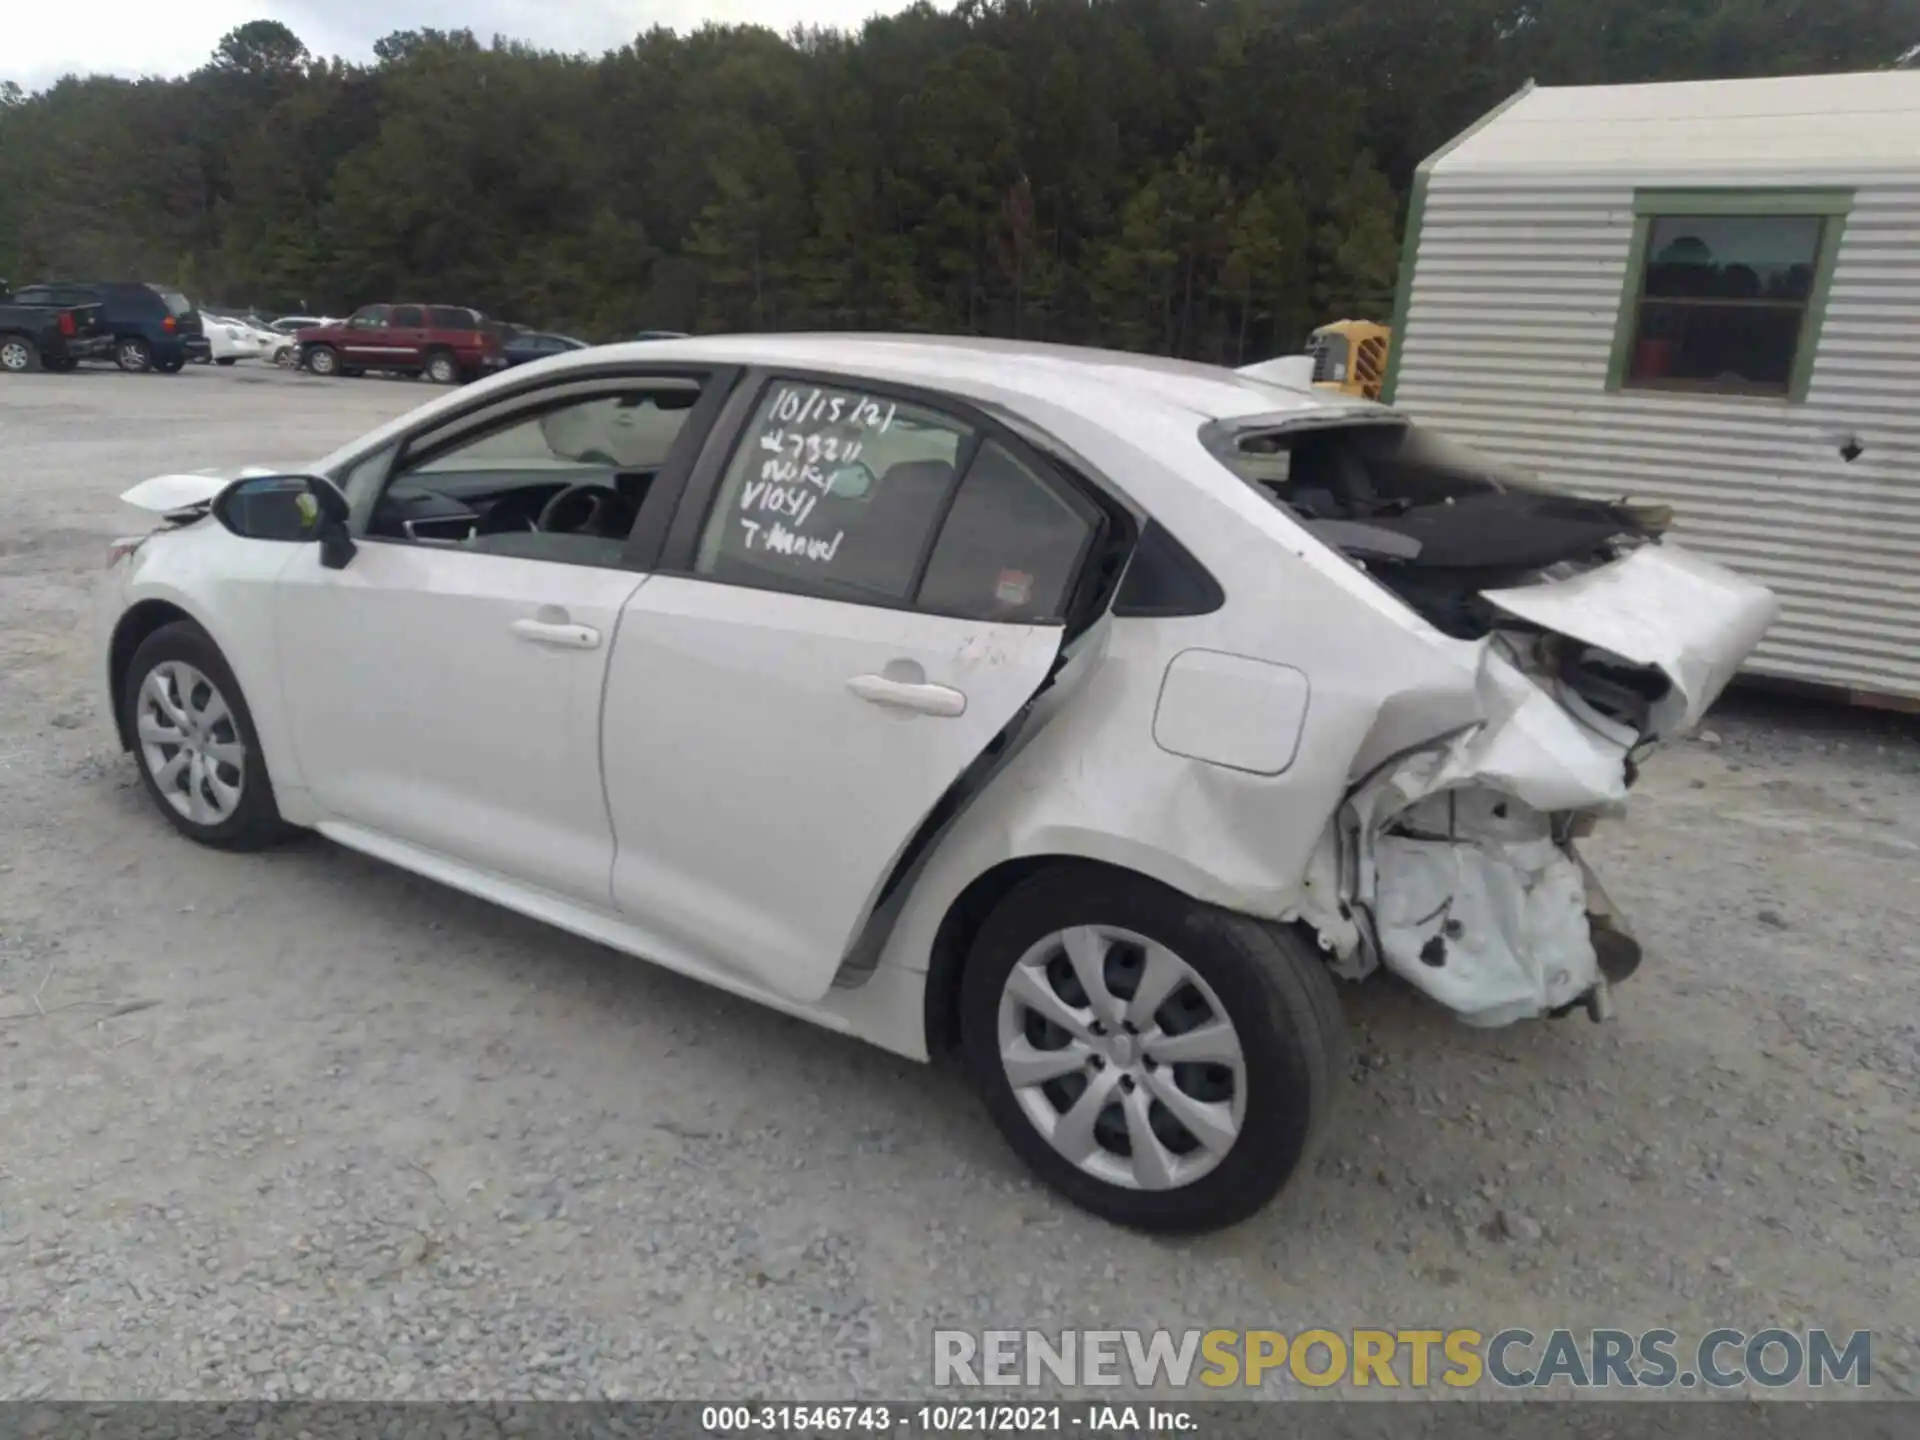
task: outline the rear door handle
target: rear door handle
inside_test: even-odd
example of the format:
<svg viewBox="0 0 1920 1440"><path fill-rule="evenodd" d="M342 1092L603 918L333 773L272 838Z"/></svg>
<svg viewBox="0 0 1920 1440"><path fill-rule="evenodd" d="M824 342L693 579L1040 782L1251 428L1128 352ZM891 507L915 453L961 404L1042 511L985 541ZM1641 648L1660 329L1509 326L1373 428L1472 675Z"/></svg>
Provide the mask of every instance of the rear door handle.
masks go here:
<svg viewBox="0 0 1920 1440"><path fill-rule="evenodd" d="M510 629L516 636L534 643L556 648L578 650L594 650L602 643L600 631L586 625L567 623L556 623L527 618L512 621Z"/></svg>
<svg viewBox="0 0 1920 1440"><path fill-rule="evenodd" d="M850 678L846 685L852 693L874 704L945 718L958 717L965 712L967 701L963 692L944 685L901 681L876 674L865 674Z"/></svg>

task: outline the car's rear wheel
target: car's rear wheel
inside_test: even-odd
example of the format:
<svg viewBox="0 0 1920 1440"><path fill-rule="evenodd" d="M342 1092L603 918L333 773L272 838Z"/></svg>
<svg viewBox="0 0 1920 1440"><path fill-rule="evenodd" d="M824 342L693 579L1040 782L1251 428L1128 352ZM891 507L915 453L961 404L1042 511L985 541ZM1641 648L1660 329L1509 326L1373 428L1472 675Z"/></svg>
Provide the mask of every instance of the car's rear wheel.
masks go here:
<svg viewBox="0 0 1920 1440"><path fill-rule="evenodd" d="M974 943L962 981L962 1033L968 1064L1004 1137L1040 1177L1080 1206L1117 1223L1155 1231L1194 1232L1230 1225L1254 1213L1278 1192L1308 1154L1343 1070L1346 1033L1330 975L1322 958L1296 934L1195 902L1146 880L1073 865L1043 872L1015 888L987 919Z"/></svg>
<svg viewBox="0 0 1920 1440"><path fill-rule="evenodd" d="M341 367L338 352L326 345L316 345L309 348L305 355L305 366L314 374L325 377L332 377L339 373Z"/></svg>
<svg viewBox="0 0 1920 1440"><path fill-rule="evenodd" d="M12 374L33 373L41 368L41 356L38 348L33 341L23 336L9 335L0 338L0 371Z"/></svg>
<svg viewBox="0 0 1920 1440"><path fill-rule="evenodd" d="M137 337L123 337L116 342L115 360L121 370L131 373L146 372L152 368L152 354L147 342Z"/></svg>
<svg viewBox="0 0 1920 1440"><path fill-rule="evenodd" d="M174 358L154 362L154 368L156 372L164 374L176 374L183 371L187 362L184 358Z"/></svg>
<svg viewBox="0 0 1920 1440"><path fill-rule="evenodd" d="M204 844L239 850L258 849L286 836L288 829L280 817L249 709L229 666L211 638L198 626L184 620L159 628L139 645L123 678L120 697L126 733L130 735L145 786L164 816L181 832Z"/></svg>
<svg viewBox="0 0 1920 1440"><path fill-rule="evenodd" d="M443 351L435 353L429 357L425 369L426 376L434 383L442 385L451 385L457 383L461 377L459 365L452 354Z"/></svg>

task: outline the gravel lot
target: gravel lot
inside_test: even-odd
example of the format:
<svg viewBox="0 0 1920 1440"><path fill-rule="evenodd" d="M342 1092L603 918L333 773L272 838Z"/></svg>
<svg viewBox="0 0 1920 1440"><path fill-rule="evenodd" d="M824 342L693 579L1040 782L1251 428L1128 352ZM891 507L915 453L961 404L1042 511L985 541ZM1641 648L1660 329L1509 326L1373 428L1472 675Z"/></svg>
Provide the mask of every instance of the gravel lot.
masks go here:
<svg viewBox="0 0 1920 1440"><path fill-rule="evenodd" d="M1192 1243L1153 1242L1082 1217L1028 1182L955 1077L839 1039L313 840L264 856L226 856L185 843L153 812L101 714L85 612L108 538L139 526L117 493L160 470L315 455L434 393L414 381L335 381L247 368L159 377L101 371L0 381L0 1206L0 1397L901 1397L928 1389L932 1327L1506 1325L1873 1328L1877 1391L1920 1394L1920 724L1743 696L1712 717L1710 733L1651 762L1631 817L1588 846L1651 953L1607 1027L1580 1018L1474 1033L1384 983L1347 991L1356 1060L1342 1124L1311 1174L1248 1226Z"/></svg>

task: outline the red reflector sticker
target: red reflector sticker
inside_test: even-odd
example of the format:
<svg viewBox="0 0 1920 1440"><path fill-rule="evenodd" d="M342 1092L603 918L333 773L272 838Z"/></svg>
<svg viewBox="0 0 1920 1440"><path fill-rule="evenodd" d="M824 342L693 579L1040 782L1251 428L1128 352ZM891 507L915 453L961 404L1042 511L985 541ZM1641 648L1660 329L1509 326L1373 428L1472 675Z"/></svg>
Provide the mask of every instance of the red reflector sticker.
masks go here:
<svg viewBox="0 0 1920 1440"><path fill-rule="evenodd" d="M1003 570L999 575L995 591L996 597L1001 603L1009 605L1024 605L1030 601L1033 587L1033 576L1014 570Z"/></svg>

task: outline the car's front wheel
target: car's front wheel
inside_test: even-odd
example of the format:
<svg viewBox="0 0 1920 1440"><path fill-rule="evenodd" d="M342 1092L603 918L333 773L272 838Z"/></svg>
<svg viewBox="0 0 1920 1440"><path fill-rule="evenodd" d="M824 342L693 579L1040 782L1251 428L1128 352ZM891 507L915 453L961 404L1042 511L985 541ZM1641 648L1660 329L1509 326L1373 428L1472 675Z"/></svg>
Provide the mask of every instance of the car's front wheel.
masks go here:
<svg viewBox="0 0 1920 1440"><path fill-rule="evenodd" d="M205 844L240 850L258 849L283 837L288 829L280 817L249 710L239 686L218 647L200 626L183 620L157 629L136 650L120 688L123 716L147 790L168 820L186 835Z"/></svg>
<svg viewBox="0 0 1920 1440"><path fill-rule="evenodd" d="M337 374L341 368L338 353L332 347L324 345L316 345L307 350L305 357L305 367L315 375L326 377L331 377Z"/></svg>
<svg viewBox="0 0 1920 1440"><path fill-rule="evenodd" d="M1278 1192L1305 1158L1344 1069L1345 1029L1330 973L1313 947L1289 932L1197 903L1143 879L1076 865L1043 872L1013 889L981 927L962 978L962 1033L968 1064L1004 1137L1040 1177L1080 1206L1117 1223L1155 1231L1194 1232L1228 1226L1254 1213Z"/></svg>

